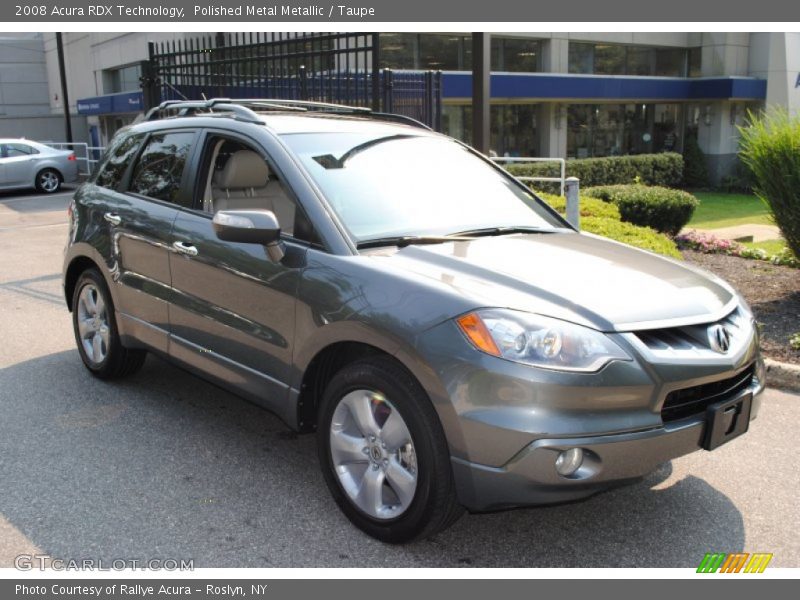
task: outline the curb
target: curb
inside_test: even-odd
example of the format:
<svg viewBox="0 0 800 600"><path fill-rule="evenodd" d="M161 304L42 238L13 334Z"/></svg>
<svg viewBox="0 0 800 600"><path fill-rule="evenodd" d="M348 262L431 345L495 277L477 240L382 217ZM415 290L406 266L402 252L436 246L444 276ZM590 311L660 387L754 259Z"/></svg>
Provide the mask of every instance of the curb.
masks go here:
<svg viewBox="0 0 800 600"><path fill-rule="evenodd" d="M785 363L766 358L765 363L767 373L766 378L768 386L794 392L800 392L800 365Z"/></svg>

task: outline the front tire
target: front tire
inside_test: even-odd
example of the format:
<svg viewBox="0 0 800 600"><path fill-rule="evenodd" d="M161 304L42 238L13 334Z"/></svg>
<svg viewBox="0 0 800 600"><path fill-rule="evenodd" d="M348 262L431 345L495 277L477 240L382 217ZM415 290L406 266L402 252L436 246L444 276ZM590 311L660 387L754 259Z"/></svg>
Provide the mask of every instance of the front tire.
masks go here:
<svg viewBox="0 0 800 600"><path fill-rule="evenodd" d="M90 269L83 272L77 282L73 294L72 307L73 327L78 351L85 366L93 375L101 379L119 378L133 374L141 368L146 357L144 350L126 348L122 345L117 328L113 303L111 296L102 275L95 269Z"/></svg>
<svg viewBox="0 0 800 600"><path fill-rule="evenodd" d="M36 189L41 193L45 193L49 194L56 193L60 188L63 181L63 178L57 170L53 169L45 169L36 174Z"/></svg>
<svg viewBox="0 0 800 600"><path fill-rule="evenodd" d="M414 377L392 359L379 357L360 360L345 367L334 376L325 391L318 419L318 452L325 480L335 501L351 522L368 534L384 542L397 543L428 537L450 526L464 511L457 502L448 449L438 417L426 394Z"/></svg>

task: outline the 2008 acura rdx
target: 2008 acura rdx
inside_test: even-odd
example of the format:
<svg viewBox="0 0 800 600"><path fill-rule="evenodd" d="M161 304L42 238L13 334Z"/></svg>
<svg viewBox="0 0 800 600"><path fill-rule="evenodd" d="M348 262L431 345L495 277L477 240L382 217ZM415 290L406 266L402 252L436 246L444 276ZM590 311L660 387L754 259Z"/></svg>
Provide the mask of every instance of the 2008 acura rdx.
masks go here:
<svg viewBox="0 0 800 600"><path fill-rule="evenodd" d="M452 523L462 513L577 499L650 472L661 463L699 449L713 449L745 432L758 409L765 378L753 316L742 298L722 280L671 260L577 231L515 179L470 148L400 117L340 106L274 100L218 101L167 103L117 135L93 177L74 194L64 269L64 287L82 363L100 379L128 375L142 366L146 352L154 352L273 411L295 430L317 432L321 467L335 501L356 526L383 541L398 542L430 535Z"/></svg>

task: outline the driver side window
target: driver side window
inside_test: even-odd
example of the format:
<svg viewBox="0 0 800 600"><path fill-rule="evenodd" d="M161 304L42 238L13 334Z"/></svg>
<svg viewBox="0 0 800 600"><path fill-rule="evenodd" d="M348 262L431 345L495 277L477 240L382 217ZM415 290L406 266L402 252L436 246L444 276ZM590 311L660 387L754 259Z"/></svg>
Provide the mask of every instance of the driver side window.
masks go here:
<svg viewBox="0 0 800 600"><path fill-rule="evenodd" d="M294 200L260 153L239 141L219 136L211 136L206 145L207 159L205 163L207 167L206 176L200 180L205 182L202 197L202 210L212 215L221 210L239 210L262 209L272 211L277 218L283 232L290 236L295 236L295 225L298 211Z"/></svg>

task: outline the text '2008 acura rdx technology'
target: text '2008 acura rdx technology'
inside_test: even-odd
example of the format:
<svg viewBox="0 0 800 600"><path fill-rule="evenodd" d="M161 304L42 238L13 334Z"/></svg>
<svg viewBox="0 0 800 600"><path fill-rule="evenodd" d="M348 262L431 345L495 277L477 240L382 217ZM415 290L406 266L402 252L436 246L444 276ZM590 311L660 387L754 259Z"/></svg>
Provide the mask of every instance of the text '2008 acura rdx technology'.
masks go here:
<svg viewBox="0 0 800 600"><path fill-rule="evenodd" d="M333 499L354 524L382 541L400 542L431 535L452 523L464 510L483 511L580 499L619 483L636 480L670 459L701 449L712 450L746 432L759 407L765 377L753 316L743 299L721 279L671 260L575 230L521 183L468 147L401 117L341 106L274 100L217 100L165 104L149 113L147 119L118 133L94 175L74 194L64 269L64 287L82 363L100 379L134 373L150 351L273 411L292 429L317 433L320 464Z"/></svg>

